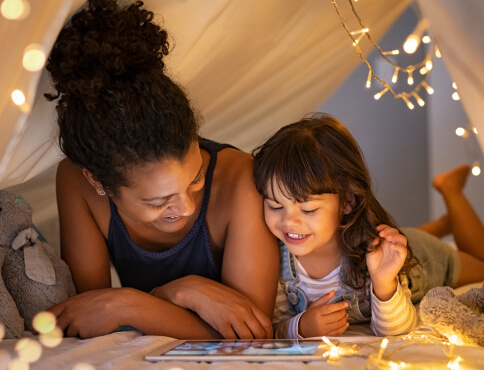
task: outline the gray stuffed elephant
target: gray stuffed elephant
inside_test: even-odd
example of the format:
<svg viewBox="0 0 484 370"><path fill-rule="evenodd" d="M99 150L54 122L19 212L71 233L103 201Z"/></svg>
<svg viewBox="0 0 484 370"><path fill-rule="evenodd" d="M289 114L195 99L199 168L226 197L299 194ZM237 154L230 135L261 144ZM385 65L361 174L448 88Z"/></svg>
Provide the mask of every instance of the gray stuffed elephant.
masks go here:
<svg viewBox="0 0 484 370"><path fill-rule="evenodd" d="M1 273L0 286L0 321L5 327L5 338L18 338L23 337L25 331L32 331L32 320L36 314L75 294L75 289L69 267L53 250L51 246L38 238L38 234L32 226L32 211L27 201L1 189L0 194L0 269Z"/></svg>

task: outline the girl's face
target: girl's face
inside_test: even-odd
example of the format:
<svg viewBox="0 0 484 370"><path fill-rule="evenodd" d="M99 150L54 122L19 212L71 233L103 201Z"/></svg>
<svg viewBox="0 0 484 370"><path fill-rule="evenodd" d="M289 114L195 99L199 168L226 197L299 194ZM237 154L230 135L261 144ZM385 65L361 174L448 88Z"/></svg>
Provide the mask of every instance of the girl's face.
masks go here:
<svg viewBox="0 0 484 370"><path fill-rule="evenodd" d="M118 211L124 216L138 222L148 224L164 232L175 232L181 230L186 224L189 218L194 212L196 208L195 196L203 189L205 181L203 169L203 163L198 143L193 143L186 156L182 161L171 159L166 159L159 162L150 163L143 167L137 168L129 173L130 187L121 188L120 195L116 200Z"/></svg>
<svg viewBox="0 0 484 370"><path fill-rule="evenodd" d="M330 250L329 248L337 249L336 232L340 222L340 207L338 195L329 193L311 196L307 202L294 202L286 197L276 185L273 190L269 184L267 191L268 196L264 201L264 214L266 223L273 234L285 244L291 253L297 256L305 256L311 254Z"/></svg>

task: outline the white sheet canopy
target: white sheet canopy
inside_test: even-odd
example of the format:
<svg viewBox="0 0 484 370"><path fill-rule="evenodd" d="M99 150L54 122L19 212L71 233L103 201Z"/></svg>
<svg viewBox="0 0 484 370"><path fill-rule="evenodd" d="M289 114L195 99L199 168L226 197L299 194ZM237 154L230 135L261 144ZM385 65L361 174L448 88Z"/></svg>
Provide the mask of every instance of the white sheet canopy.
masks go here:
<svg viewBox="0 0 484 370"><path fill-rule="evenodd" d="M167 60L168 73L184 87L203 119L202 135L218 141L227 142L249 151L262 142L279 127L302 117L305 113L315 110L339 86L358 64L360 60L343 28L330 0L145 0L145 6L155 12L171 36L173 49ZM83 0L50 0L46 2L29 0L31 8L28 17L22 20L8 20L0 16L1 59L0 78L0 189L23 183L35 177L35 181L17 189L36 192L49 211L43 215L51 219L55 206L52 189L55 166L62 156L57 147L54 103L47 102L42 94L50 89L46 71L28 72L22 66L22 56L26 47L33 43L41 44L48 54L62 25L82 4ZM481 39L484 29L481 19L484 12L484 3L480 0L466 0L464 4L451 0L418 0L423 13L428 19L453 79L457 82L464 107L472 123L483 133L484 87L484 50ZM409 4L409 0L365 0L354 3L363 22L369 27L373 39L378 40ZM18 88L26 94L26 104L21 108L12 102L11 93ZM347 0L337 0L341 10L351 18ZM361 42L362 51L369 53L370 44ZM351 27L359 28L352 17ZM481 134L480 145L484 147Z"/></svg>

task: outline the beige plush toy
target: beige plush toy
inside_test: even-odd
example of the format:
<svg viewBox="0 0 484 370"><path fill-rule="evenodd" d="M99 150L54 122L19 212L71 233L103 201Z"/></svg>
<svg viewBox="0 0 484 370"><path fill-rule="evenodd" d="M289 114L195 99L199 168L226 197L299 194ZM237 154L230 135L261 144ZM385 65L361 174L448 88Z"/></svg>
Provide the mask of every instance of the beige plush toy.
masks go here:
<svg viewBox="0 0 484 370"><path fill-rule="evenodd" d="M75 290L70 271L66 263L57 256L50 245L40 240L36 231L32 227L32 211L29 205L23 199L1 189L0 194L0 269L1 273L0 284L0 321L3 325L5 330L5 338L20 338L24 335L25 330L32 331L32 319L38 313L75 294Z"/></svg>
<svg viewBox="0 0 484 370"><path fill-rule="evenodd" d="M449 287L437 287L432 289L425 295L420 304L420 315L423 323L432 327L450 340L455 334L457 344L477 345L484 346L484 282L480 288L472 288L460 295L456 295L453 289Z"/></svg>

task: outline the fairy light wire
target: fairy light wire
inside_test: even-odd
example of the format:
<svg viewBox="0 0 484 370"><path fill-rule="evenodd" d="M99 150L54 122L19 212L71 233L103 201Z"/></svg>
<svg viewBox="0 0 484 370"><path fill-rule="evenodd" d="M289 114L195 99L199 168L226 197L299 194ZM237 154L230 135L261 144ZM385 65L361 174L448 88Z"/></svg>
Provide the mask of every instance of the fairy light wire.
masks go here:
<svg viewBox="0 0 484 370"><path fill-rule="evenodd" d="M374 42L369 32L369 28L364 25L353 4L353 0L348 0L352 11L362 29L358 31L351 31L342 15L336 0L331 0L337 14L343 27L351 39L356 50L361 60L365 63L369 70L369 75L367 80L366 87L371 87L371 78L373 78L382 84L391 93L394 98L400 98L405 101L408 100L408 96L418 92L422 87L426 88L427 85L428 71L425 75L424 79L417 84L412 91L397 93L386 81L375 74L369 61L364 56L359 44L363 36L366 36L370 43L376 48L383 59L391 65L392 65L395 70L392 80L396 81L395 74L398 78L398 72L404 72L410 75L415 70L425 67L426 63L431 60L434 48L430 48L421 62L406 67L402 67L393 62L387 55L392 54L388 52L384 52L378 44ZM410 107L412 104L406 104ZM358 34L357 38L353 37Z"/></svg>

